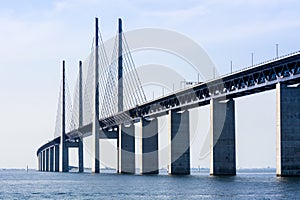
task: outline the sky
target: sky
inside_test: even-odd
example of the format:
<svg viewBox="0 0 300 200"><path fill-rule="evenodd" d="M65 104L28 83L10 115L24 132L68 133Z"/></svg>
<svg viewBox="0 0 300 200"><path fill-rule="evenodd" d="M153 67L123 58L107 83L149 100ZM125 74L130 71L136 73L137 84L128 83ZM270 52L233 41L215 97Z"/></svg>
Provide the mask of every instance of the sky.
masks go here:
<svg viewBox="0 0 300 200"><path fill-rule="evenodd" d="M65 58L67 65L67 75L70 83L75 82L78 60L86 58L90 52L94 30L94 18L99 16L101 33L104 40L115 36L117 28L117 18L122 17L125 31L143 28L156 28L172 30L187 36L199 44L207 53L217 68L219 74L225 74L230 72L230 60L233 64L233 70L238 70L251 65L251 52L254 56L254 63L258 63L275 57L277 43L279 47L279 56L300 50L300 25L299 16L300 1L294 0L283 1L277 0L212 0L208 1L190 0L183 1L177 0L113 0L109 1L99 0L55 0L51 1L27 0L14 0L6 1L0 0L1 5L0 10L0 117L1 124L0 157L0 168L23 168L27 165L31 168L36 168L36 151L40 145L53 138L60 80L61 62ZM239 98L236 103L237 167L276 167L275 91L271 91L262 94ZM200 135L192 149L192 166L209 166L209 161L205 159L199 163L197 150L202 143ZM202 121L208 122L209 107L199 109L205 116ZM205 133L208 126L203 126Z"/></svg>

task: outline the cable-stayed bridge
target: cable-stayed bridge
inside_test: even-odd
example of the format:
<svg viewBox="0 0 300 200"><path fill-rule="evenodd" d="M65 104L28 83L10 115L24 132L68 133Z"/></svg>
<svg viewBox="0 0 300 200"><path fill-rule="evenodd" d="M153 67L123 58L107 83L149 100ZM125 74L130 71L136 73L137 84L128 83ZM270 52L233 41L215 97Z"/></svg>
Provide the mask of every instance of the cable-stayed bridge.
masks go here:
<svg viewBox="0 0 300 200"><path fill-rule="evenodd" d="M108 57L98 26L98 19L96 19L94 44L91 53L85 62L79 62L78 78L76 84L74 98L72 102L65 77L65 64L63 60L62 81L58 106L54 139L40 147L37 152L38 160L38 167L40 171L60 171L65 172L69 170L69 148L78 148L79 173L84 170L83 159L83 138L92 136L92 156L93 160L92 171L98 174L100 168L99 139L117 139L117 173L135 173L135 141L134 124L138 122L142 123L142 138L141 142L142 156L142 166L141 173L146 174L158 174L158 116L169 115L169 139L170 147L168 171L171 174L190 174L190 143L189 110L195 108L209 104L211 109L210 131L211 175L236 175L235 111L234 99L245 96L269 90L276 89L276 104L277 164L277 175L284 176L300 176L300 86L300 52L293 53L230 74L215 78L169 94L151 101L147 101L142 85L137 72L125 37L122 30L122 22L119 18L119 25L111 58Z"/></svg>

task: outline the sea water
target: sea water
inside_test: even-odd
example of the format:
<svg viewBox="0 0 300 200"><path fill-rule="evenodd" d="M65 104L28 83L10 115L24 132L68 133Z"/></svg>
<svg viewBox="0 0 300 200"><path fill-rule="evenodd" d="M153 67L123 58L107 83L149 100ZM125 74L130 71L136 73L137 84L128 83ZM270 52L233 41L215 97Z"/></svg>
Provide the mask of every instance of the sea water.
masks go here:
<svg viewBox="0 0 300 200"><path fill-rule="evenodd" d="M275 173L255 172L256 173L243 172L231 177L219 177L211 176L206 172L201 172L193 171L192 175L184 176L172 176L165 173L158 175L123 175L112 173L115 171L105 171L99 174L85 173L68 173L40 172L33 170L0 170L0 199L131 199L182 199L279 199L300 199L300 178L284 178L276 177Z"/></svg>

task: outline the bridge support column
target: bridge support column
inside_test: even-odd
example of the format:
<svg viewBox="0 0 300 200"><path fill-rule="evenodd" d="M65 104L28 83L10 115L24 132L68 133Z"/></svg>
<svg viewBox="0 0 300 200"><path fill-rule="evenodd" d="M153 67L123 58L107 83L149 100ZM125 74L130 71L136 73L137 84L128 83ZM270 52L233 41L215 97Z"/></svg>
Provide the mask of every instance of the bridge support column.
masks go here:
<svg viewBox="0 0 300 200"><path fill-rule="evenodd" d="M42 155L41 151L38 155L38 170L41 171L42 171Z"/></svg>
<svg viewBox="0 0 300 200"><path fill-rule="evenodd" d="M59 156L60 158L60 162L59 160L60 166L60 172L68 172L69 170L69 154L67 145L66 143L68 142L61 142L60 146L61 146L60 150L59 151L61 155Z"/></svg>
<svg viewBox="0 0 300 200"><path fill-rule="evenodd" d="M41 166L40 168L41 164L41 160L40 153L38 155L38 171L40 171L40 170Z"/></svg>
<svg viewBox="0 0 300 200"><path fill-rule="evenodd" d="M51 172L55 171L53 170L54 168L54 147L53 146L49 148L49 155L50 153L49 157L50 161L49 159L49 166L50 164L49 168L50 173Z"/></svg>
<svg viewBox="0 0 300 200"><path fill-rule="evenodd" d="M123 124L121 124L119 130L119 173L125 173L134 174L135 172L135 128L134 124L129 125L131 126L126 126Z"/></svg>
<svg viewBox="0 0 300 200"><path fill-rule="evenodd" d="M177 112L173 110L169 110L170 119L169 142L171 143L170 148L170 158L169 162L168 169L169 174L176 175L183 175L190 174L190 135L189 130L190 132L189 123L189 112L188 110L182 111Z"/></svg>
<svg viewBox="0 0 300 200"><path fill-rule="evenodd" d="M83 172L84 170L84 166L83 161L84 163L83 158L83 137L82 139L80 138L78 142L78 160L79 172Z"/></svg>
<svg viewBox="0 0 300 200"><path fill-rule="evenodd" d="M46 156L46 165L45 163L46 167L46 170L48 173L49 169L49 149L50 148L46 149L46 154L45 152Z"/></svg>
<svg viewBox="0 0 300 200"><path fill-rule="evenodd" d="M144 119L143 117L142 122L142 136L141 140L142 148L142 166L141 173L144 174L158 174L158 145L158 122L157 118L150 120Z"/></svg>
<svg viewBox="0 0 300 200"><path fill-rule="evenodd" d="M100 156L99 131L100 126L99 123L99 72L99 53L98 55L99 47L98 43L99 41L99 37L98 32L99 34L98 23L98 18L96 18L95 21L95 54L94 58L95 58L94 72L93 83L94 81L93 88L93 110L92 115L93 113L92 126L92 162L92 172L95 173L99 173L100 171Z"/></svg>
<svg viewBox="0 0 300 200"><path fill-rule="evenodd" d="M59 152L59 145L55 145L54 148L54 154L55 152L54 158L55 156L54 165L54 170L55 172L59 172L59 159L60 161L59 157L60 153Z"/></svg>
<svg viewBox="0 0 300 200"><path fill-rule="evenodd" d="M40 171L43 171L43 152L40 152Z"/></svg>
<svg viewBox="0 0 300 200"><path fill-rule="evenodd" d="M46 155L45 151L46 150L42 151L42 171L46 171L46 158L45 153Z"/></svg>
<svg viewBox="0 0 300 200"><path fill-rule="evenodd" d="M235 110L234 101L235 100L231 99L226 102L221 102L216 99L212 99L211 102L211 142L210 146L211 150L211 158L210 175L236 175L236 158L235 135Z"/></svg>
<svg viewBox="0 0 300 200"><path fill-rule="evenodd" d="M290 87L283 83L279 83L276 85L277 109L277 117L276 121L277 135L277 145L276 149L277 155L277 168L276 172L277 176L300 176L300 86L296 87Z"/></svg>
<svg viewBox="0 0 300 200"><path fill-rule="evenodd" d="M100 133L98 125L93 125L92 140L92 162L93 160L92 165L92 173L100 173L100 146L99 135Z"/></svg>

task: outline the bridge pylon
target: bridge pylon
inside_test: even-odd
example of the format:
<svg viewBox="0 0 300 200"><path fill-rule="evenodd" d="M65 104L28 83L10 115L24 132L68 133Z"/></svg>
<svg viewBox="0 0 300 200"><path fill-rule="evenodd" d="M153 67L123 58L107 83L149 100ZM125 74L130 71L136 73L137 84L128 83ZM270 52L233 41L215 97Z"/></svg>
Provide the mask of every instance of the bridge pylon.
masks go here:
<svg viewBox="0 0 300 200"><path fill-rule="evenodd" d="M95 18L95 48L94 52L95 54L94 59L95 57L94 64L94 78L93 83L94 81L93 90L94 91L93 98L93 109L92 116L93 114L92 123L92 172L95 173L99 173L100 171L100 143L99 138L100 140L99 133L99 127L100 129L99 122L99 33L98 22L98 18Z"/></svg>
<svg viewBox="0 0 300 200"><path fill-rule="evenodd" d="M60 142L60 172L68 172L69 170L69 155L67 143L66 139L67 139L65 127L66 116L65 107L66 103L65 94L65 62L63 59L62 66L62 116L61 116L62 118Z"/></svg>
<svg viewBox="0 0 300 200"><path fill-rule="evenodd" d="M78 124L79 128L83 126L83 101L82 84L82 61L79 61L79 107ZM78 140L78 164L79 172L83 172L84 171L84 167L83 150L83 137L79 137Z"/></svg>
<svg viewBox="0 0 300 200"><path fill-rule="evenodd" d="M117 172L120 173L135 173L135 127L134 123L129 125L121 124L119 126L119 133L117 141ZM123 38L122 21L120 17L118 20L118 112L122 112L124 108L123 103L124 105L123 98L123 85L124 81L123 72L123 47L122 49Z"/></svg>

